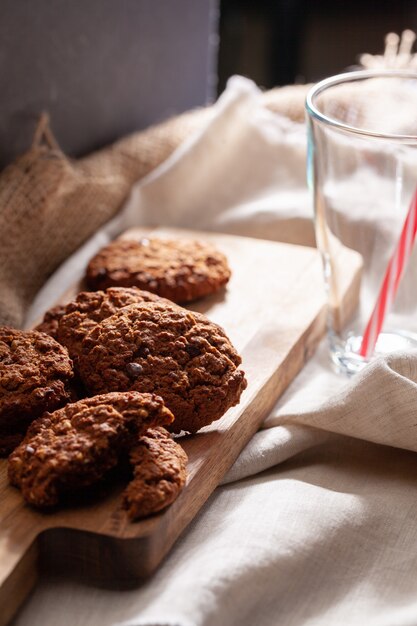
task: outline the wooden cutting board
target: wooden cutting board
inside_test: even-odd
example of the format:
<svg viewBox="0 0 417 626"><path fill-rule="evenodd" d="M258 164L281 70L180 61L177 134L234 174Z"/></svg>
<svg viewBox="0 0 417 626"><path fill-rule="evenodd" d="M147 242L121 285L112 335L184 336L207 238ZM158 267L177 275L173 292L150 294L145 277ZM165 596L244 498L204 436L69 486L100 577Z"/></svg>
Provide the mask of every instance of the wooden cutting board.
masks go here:
<svg viewBox="0 0 417 626"><path fill-rule="evenodd" d="M40 570L65 572L78 578L85 577L97 584L121 587L131 586L154 571L187 525L197 513L286 388L312 354L325 329L326 312L320 257L315 249L241 237L166 229L136 229L124 234L125 239L150 235L199 238L213 241L228 257L233 274L226 290L193 304L190 308L204 313L212 320L223 326L242 357L248 385L239 405L229 410L222 419L192 436L182 437L181 442L189 457L187 485L175 503L163 513L136 523L130 523L121 507L120 495L123 485L116 484L89 494L83 501L45 515L24 505L19 491L8 485L5 460L0 463L0 625L6 624L35 583ZM357 304L361 264L360 255L341 248L341 267L345 268L341 281L340 295L353 311ZM68 292L62 302L74 296L83 286L78 284Z"/></svg>

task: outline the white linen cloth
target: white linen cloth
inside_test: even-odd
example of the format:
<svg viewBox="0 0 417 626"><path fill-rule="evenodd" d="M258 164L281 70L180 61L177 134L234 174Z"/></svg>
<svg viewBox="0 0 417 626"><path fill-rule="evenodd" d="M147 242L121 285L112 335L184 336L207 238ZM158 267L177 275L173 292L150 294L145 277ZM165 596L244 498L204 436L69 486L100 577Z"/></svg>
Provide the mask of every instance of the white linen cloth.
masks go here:
<svg viewBox="0 0 417 626"><path fill-rule="evenodd" d="M378 361L350 382L331 372L324 342L315 355L286 392L233 467L154 576L135 590L121 592L98 589L66 580L42 580L13 623L17 626L250 626L352 625L409 626L417 624L417 454L417 356L402 353ZM208 229L309 244L313 241L310 200L305 185L305 129L260 107L258 89L246 79L234 78L221 97L206 128L192 138L151 175L137 184L124 211L58 271L35 301L28 323L56 299L57 293L82 274L87 258L111 237L132 224L158 224Z"/></svg>

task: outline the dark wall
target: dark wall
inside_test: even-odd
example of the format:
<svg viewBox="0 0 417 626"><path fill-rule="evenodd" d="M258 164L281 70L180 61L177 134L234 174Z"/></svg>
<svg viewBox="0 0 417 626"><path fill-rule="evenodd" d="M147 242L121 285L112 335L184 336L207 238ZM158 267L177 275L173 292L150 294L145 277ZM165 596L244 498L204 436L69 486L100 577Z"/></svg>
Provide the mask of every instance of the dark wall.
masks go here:
<svg viewBox="0 0 417 626"><path fill-rule="evenodd" d="M27 148L37 117L42 110L49 111L54 132L62 148L71 155L80 155L105 144L125 134L195 106L204 104L214 96L216 87L218 0L0 0L0 167Z"/></svg>
<svg viewBox="0 0 417 626"><path fill-rule="evenodd" d="M400 32L407 28L417 31L417 0L255 0L221 0L219 67L219 92L223 89L228 77L235 73L246 75L263 87L270 87L298 82L311 82L342 71L347 67L355 64L360 53L380 54L384 48L384 35L391 31Z"/></svg>

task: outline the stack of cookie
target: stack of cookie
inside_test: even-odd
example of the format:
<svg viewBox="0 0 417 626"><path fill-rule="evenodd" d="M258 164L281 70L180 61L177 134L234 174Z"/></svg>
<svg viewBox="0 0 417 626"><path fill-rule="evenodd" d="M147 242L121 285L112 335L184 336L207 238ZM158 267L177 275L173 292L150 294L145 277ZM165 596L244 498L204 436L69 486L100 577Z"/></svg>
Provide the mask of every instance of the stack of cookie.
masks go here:
<svg viewBox="0 0 417 626"><path fill-rule="evenodd" d="M87 283L93 291L80 293L74 301L48 311L35 331L22 331L6 328L0 329L0 448L3 454L15 448L9 458L9 477L12 484L20 488L26 501L38 507L54 506L67 494L100 481L125 457L129 457L133 477L123 495L123 503L132 520L162 510L175 499L186 481L186 455L179 443L173 440L168 431L193 433L221 417L228 408L238 403L246 382L239 356L222 329L202 315L182 308L179 304L214 292L227 283L230 273L225 257L210 245L195 241L144 239L138 241L117 241L104 248L91 260L87 269Z"/></svg>

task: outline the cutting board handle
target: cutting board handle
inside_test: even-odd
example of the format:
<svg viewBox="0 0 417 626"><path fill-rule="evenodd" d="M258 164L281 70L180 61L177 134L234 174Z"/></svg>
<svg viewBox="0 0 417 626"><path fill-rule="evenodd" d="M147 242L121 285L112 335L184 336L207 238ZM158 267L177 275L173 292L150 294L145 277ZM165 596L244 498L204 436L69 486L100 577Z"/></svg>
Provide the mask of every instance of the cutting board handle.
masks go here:
<svg viewBox="0 0 417 626"><path fill-rule="evenodd" d="M36 583L38 576L38 566L39 544L35 530L22 536L22 526L18 523L16 526L8 528L0 544L0 626L6 626L15 614Z"/></svg>

